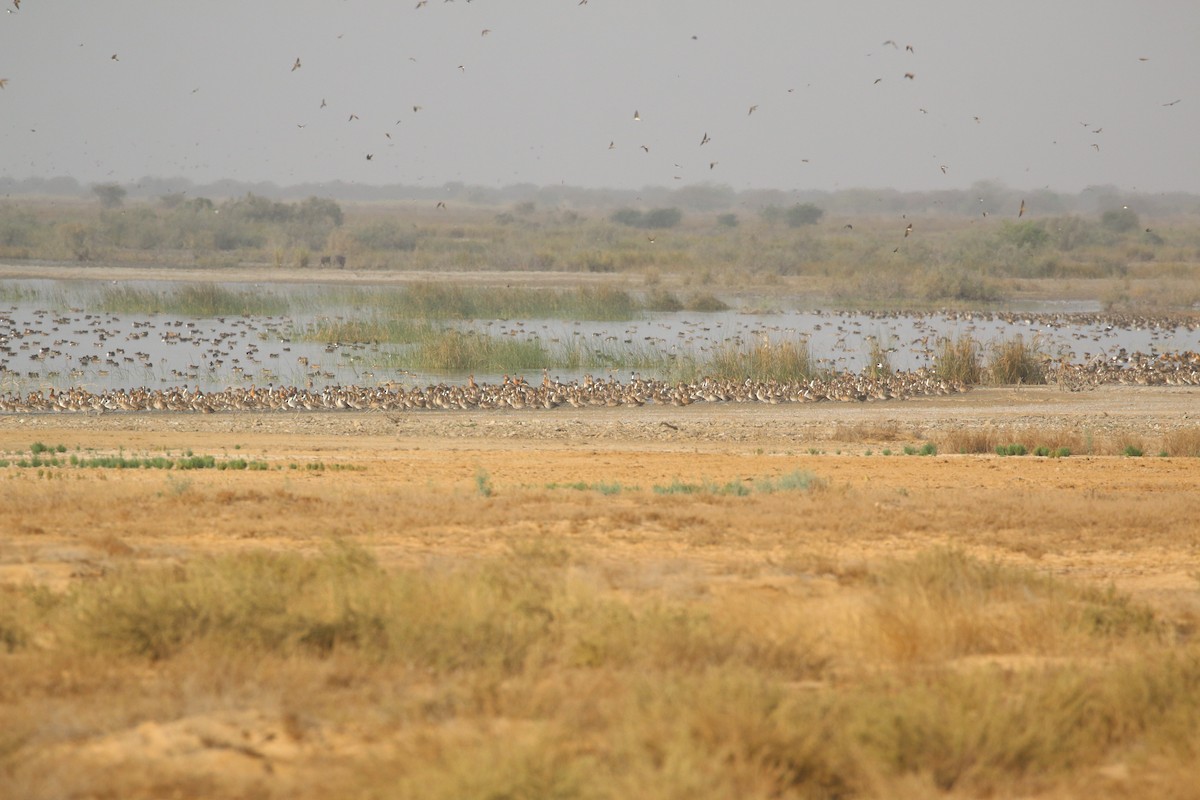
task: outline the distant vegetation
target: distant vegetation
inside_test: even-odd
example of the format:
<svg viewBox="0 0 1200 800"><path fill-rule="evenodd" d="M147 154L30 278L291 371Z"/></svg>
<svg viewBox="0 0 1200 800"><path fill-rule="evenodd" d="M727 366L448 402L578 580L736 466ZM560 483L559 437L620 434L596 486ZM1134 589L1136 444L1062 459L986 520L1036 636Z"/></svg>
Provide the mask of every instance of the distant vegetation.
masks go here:
<svg viewBox="0 0 1200 800"><path fill-rule="evenodd" d="M813 192L734 191L720 186L691 186L672 191L649 187L639 193L524 186L487 190L453 183L433 191L391 186L395 202L347 206L329 196L285 197L305 188L362 200L384 190L331 184L285 191L270 185L213 184L211 199L186 182L144 180L136 187L102 183L84 190L73 181L4 180L0 186L12 198L0 203L0 259L194 267L218 271L232 267L438 273L472 271L597 273L634 281L666 297L682 293L716 295L753 286L819 295L827 306L898 309L987 306L1024 298L1090 299L1110 309L1184 309L1200 304L1200 197L1192 195L1136 195L1101 186L1070 197L1043 191L1021 193L987 182L963 190L932 193L856 190ZM51 202L31 194L74 195L76 202Z"/></svg>

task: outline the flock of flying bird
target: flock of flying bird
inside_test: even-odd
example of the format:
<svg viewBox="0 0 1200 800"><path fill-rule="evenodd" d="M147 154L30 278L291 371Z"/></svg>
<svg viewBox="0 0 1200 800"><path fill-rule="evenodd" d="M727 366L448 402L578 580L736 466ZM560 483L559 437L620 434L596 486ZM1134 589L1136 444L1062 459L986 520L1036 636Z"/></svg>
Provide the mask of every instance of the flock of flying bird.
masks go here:
<svg viewBox="0 0 1200 800"><path fill-rule="evenodd" d="M918 73L906 67L897 69L902 80L915 81ZM304 63L301 56L296 56L290 63L290 71L294 73L302 69ZM880 44L901 52L901 45L894 39L888 39ZM699 140L700 147L710 144L714 140L705 130ZM916 55L918 49L911 44L905 44L902 49L904 54ZM1093 134L1102 134L1103 126L1094 127L1084 121L1083 125ZM12 8L8 9L10 14L20 10L22 0L10 0ZM747 116L753 115L761 107L757 102L748 106ZM708 170L713 170L721 163L716 159L706 160ZM480 37L489 37L493 32L492 27L480 29ZM944 174L950 173L950 165L942 163L936 166ZM427 7L429 0L419 0L414 7L419 10ZM363 155L366 161L376 161L375 152L367 152ZM650 153L650 144L641 143L636 146L645 153ZM347 114L347 122L353 123L360 118L353 112ZM1171 107L1181 102L1181 98L1161 104L1165 107ZM635 109L632 120L639 122L643 119L641 113ZM618 149L616 140L609 140L608 150ZM878 85L885 81L885 77L875 77L872 84ZM422 110L421 104L412 104L412 112L416 113ZM0 78L0 89L6 88L8 78ZM321 98L319 108L324 109L328 105L325 98ZM393 139L391 131L383 131L384 137L389 140ZM1091 142L1090 146L1099 152L1100 148L1099 142ZM301 129L308 127L307 122L299 122L295 125ZM907 225L905 232L905 237L912 233L912 225ZM113 53L110 57L112 61L120 61L119 54ZM586 6L589 0L578 0L577 6ZM1140 56L1138 62L1149 62L1150 57ZM800 163L810 163L810 158L799 158ZM977 115L972 118L977 123L981 123L981 117ZM467 67L460 63L457 68L465 72ZM683 180L682 175L675 174L674 180ZM442 0L442 4L455 2L455 0ZM920 113L929 113L927 109L919 108ZM696 40L698 36L692 34L691 39ZM473 0L464 0L469 4ZM199 89L192 89L194 94ZM675 167L682 166L676 162ZM789 93L796 90L788 89ZM1023 216L1023 211L1017 215Z"/></svg>

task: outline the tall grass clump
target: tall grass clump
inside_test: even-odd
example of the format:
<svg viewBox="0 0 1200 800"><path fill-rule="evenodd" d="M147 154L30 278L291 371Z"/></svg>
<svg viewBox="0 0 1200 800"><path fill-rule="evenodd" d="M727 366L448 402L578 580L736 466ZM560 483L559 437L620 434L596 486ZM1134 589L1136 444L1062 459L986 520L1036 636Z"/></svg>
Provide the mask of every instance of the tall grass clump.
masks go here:
<svg viewBox="0 0 1200 800"><path fill-rule="evenodd" d="M968 385L979 384L981 377L978 342L970 336L961 335L954 339L947 337L940 340L936 363L938 375L945 380L961 382Z"/></svg>
<svg viewBox="0 0 1200 800"><path fill-rule="evenodd" d="M786 341L775 343L764 339L747 348L727 341L715 347L701 365L707 375L717 380L735 380L774 381L782 383L791 383L810 380L821 373L806 341Z"/></svg>
<svg viewBox="0 0 1200 800"><path fill-rule="evenodd" d="M1032 345L1027 344L1019 333L1015 338L992 345L988 366L988 374L991 383L1001 385L1024 384L1044 384L1046 380L1044 361L1044 354L1038 349L1036 337Z"/></svg>
<svg viewBox="0 0 1200 800"><path fill-rule="evenodd" d="M540 340L490 336L474 332L454 329L432 330L416 341L404 360L411 368L424 371L447 372L481 372L485 371L508 372L540 369L552 364L552 356Z"/></svg>
<svg viewBox="0 0 1200 800"><path fill-rule="evenodd" d="M870 342L867 357L867 365L864 371L867 376L872 379L878 379L890 376L894 372L890 359L890 349L876 336L868 337Z"/></svg>

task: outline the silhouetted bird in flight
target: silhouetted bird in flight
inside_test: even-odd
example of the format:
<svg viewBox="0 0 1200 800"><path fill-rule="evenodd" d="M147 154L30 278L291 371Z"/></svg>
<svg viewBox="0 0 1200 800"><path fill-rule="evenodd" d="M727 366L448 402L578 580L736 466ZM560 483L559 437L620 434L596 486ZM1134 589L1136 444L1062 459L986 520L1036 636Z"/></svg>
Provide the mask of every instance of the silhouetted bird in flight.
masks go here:
<svg viewBox="0 0 1200 800"><path fill-rule="evenodd" d="M904 75L905 78L910 80L914 80L915 78L915 74L910 72L906 72Z"/></svg>
<svg viewBox="0 0 1200 800"><path fill-rule="evenodd" d="M4 89L8 81L8 79L4 78L6 79L0 79L0 89Z"/></svg>
<svg viewBox="0 0 1200 800"><path fill-rule="evenodd" d="M352 121L360 119L359 118L357 114L351 113L348 118L348 122Z"/></svg>
<svg viewBox="0 0 1200 800"><path fill-rule="evenodd" d="M750 107L748 111L748 115L752 114L758 109L758 105L756 104L751 106Z"/></svg>
<svg viewBox="0 0 1200 800"><path fill-rule="evenodd" d="M1018 215L1019 219L1022 215L1023 216L1026 206L1025 202L1023 199L1020 204Z"/></svg>
<svg viewBox="0 0 1200 800"><path fill-rule="evenodd" d="M1177 100L1166 103L1163 104L1164 107L1168 107L1173 106L1181 102L1181 99L1177 99Z"/></svg>
<svg viewBox="0 0 1200 800"><path fill-rule="evenodd" d="M447 207L444 201L438 201L436 208L442 209L446 209Z"/></svg>
<svg viewBox="0 0 1200 800"><path fill-rule="evenodd" d="M294 63L291 69L293 72L301 67L301 62L300 58L296 58Z"/></svg>
<svg viewBox="0 0 1200 800"><path fill-rule="evenodd" d="M910 222L905 229L904 237L907 238L913 230L913 226Z"/></svg>
<svg viewBox="0 0 1200 800"><path fill-rule="evenodd" d="M707 133L705 132L700 143L701 147L702 146L707 143L711 140Z"/></svg>
<svg viewBox="0 0 1200 800"><path fill-rule="evenodd" d="M369 153L367 154L366 155L366 160L370 161L371 160L373 159L373 154Z"/></svg>
<svg viewBox="0 0 1200 800"><path fill-rule="evenodd" d="M634 121L639 121L641 120L639 112L636 109L633 116Z"/></svg>

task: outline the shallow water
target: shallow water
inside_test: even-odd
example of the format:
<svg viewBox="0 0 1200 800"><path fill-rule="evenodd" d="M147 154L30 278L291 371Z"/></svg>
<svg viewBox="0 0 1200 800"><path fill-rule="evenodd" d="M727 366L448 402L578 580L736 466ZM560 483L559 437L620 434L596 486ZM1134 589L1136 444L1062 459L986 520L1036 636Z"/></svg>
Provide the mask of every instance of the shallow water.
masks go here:
<svg viewBox="0 0 1200 800"><path fill-rule="evenodd" d="M106 285L102 282L12 280L0 282L0 391L16 392L77 386L94 392L112 388L195 386L207 392L239 385L370 385L393 381L405 386L465 380L465 375L420 373L405 369L404 346L387 344L301 342L296 334L320 318L368 316L376 313L321 301L333 287L282 284L225 286L236 292L257 290L286 299L290 308L303 310L284 316L208 317L98 313L89 309ZM887 350L891 368L904 370L931 365L940 338L969 335L986 346L1020 336L1054 358L1081 365L1097 359L1122 359L1124 354L1200 351L1200 329L1191 325L1101 315L1093 309L1065 304L1046 304L1013 314L876 314L811 310L650 313L632 321L612 322L545 320L472 320L452 324L484 334L538 340L552 352L571 343L613 350L647 350L701 359L718 347L804 341L821 366L852 372L865 368L875 339ZM176 284L157 282L125 285L160 292L172 291ZM565 381L580 377L583 371L550 370L553 377ZM476 374L478 381L496 380L500 376ZM590 369L598 377L608 377L605 369ZM629 370L611 370L616 377L626 377Z"/></svg>

